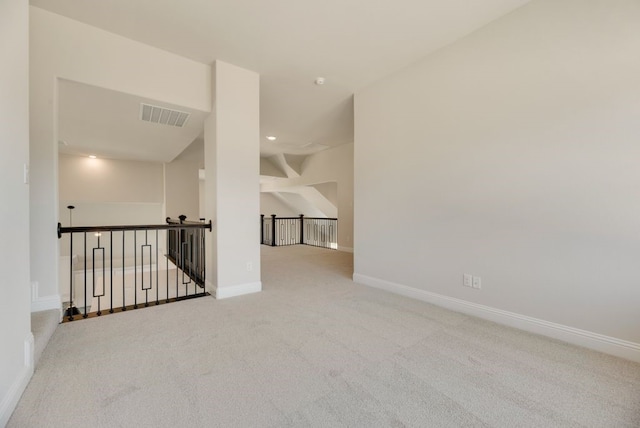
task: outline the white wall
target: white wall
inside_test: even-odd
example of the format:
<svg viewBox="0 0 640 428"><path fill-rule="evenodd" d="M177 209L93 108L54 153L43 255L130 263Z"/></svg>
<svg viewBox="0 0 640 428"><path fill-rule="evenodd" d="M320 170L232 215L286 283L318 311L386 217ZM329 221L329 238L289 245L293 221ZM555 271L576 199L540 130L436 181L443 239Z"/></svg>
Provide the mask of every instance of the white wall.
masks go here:
<svg viewBox="0 0 640 428"><path fill-rule="evenodd" d="M268 217L275 213L279 217L286 217L299 216L301 212L297 212L294 207L293 207L285 201L277 196L277 193L268 193L262 192L260 195L260 213Z"/></svg>
<svg viewBox="0 0 640 428"><path fill-rule="evenodd" d="M353 246L353 204L354 190L353 186L354 160L354 144L350 143L322 151L307 157L301 166L300 177L276 180L272 182L264 183L261 188L262 192L285 191L287 187L310 186L332 182L337 183L337 206L339 222L338 229L338 243L340 249L351 250ZM334 197L329 194L330 198Z"/></svg>
<svg viewBox="0 0 640 428"><path fill-rule="evenodd" d="M5 426L33 371L33 340L30 330L29 238L29 186L23 182L23 166L29 162L28 69L28 2L24 0L3 0L0 4L0 55L2 62L0 69L0 115L3 119L0 125L0 169L2 176L0 183L0 197L3 202L0 206L0 221L3 225L2 240L3 244L0 248L0 343L0 426Z"/></svg>
<svg viewBox="0 0 640 428"><path fill-rule="evenodd" d="M623 348L619 353L632 358L640 357L640 271L639 254L640 219L640 144L640 84L640 2L625 0L584 1L580 0L542 1L533 2L418 63L355 94L355 279L364 282L487 314L488 308L495 308L526 323L522 315L544 321L562 337L580 343L579 335L564 326L586 331L587 346L597 347L607 341ZM463 272L483 277L481 291L461 286Z"/></svg>
<svg viewBox="0 0 640 428"><path fill-rule="evenodd" d="M101 202L164 203L163 164L158 162L149 162L109 159L91 159L87 157L71 155L59 154L59 197L61 201L70 202Z"/></svg>
<svg viewBox="0 0 640 428"><path fill-rule="evenodd" d="M259 151L259 75L255 72L216 60L213 68L214 110L205 121L204 140L205 164L205 216L214 220L215 224L207 251L207 285L215 288L216 299L261 291L260 270L260 248Z"/></svg>
<svg viewBox="0 0 640 428"><path fill-rule="evenodd" d="M30 158L32 176L30 197L31 209L31 279L39 284L39 295L46 297L57 296L58 260L58 242L54 227L58 221L57 154L57 79L66 79L203 111L209 111L211 106L211 70L209 66L142 44L37 8L30 7L30 131L31 135Z"/></svg>
<svg viewBox="0 0 640 428"><path fill-rule="evenodd" d="M327 182L311 185L333 204L337 206L339 202L338 201L338 189L337 182Z"/></svg>
<svg viewBox="0 0 640 428"><path fill-rule="evenodd" d="M181 215L186 215L188 220L197 222L200 217L200 184L199 175L200 163L196 161L184 160L177 159L173 161L165 164L165 184L166 206L166 216L173 218L177 218Z"/></svg>

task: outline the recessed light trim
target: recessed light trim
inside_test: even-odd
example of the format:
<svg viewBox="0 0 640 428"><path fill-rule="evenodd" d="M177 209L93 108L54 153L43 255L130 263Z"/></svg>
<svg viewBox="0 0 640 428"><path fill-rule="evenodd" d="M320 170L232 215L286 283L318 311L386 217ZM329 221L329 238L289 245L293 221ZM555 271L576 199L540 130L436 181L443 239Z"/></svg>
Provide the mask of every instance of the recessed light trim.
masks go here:
<svg viewBox="0 0 640 428"><path fill-rule="evenodd" d="M278 138L275 136L270 135L265 137L267 138L266 139L270 141L274 141Z"/></svg>

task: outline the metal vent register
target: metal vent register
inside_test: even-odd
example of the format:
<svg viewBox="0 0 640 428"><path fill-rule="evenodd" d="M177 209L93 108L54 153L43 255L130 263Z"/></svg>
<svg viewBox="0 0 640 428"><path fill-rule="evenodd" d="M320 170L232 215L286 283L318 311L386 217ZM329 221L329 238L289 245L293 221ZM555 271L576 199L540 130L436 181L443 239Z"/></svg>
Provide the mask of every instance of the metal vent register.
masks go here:
<svg viewBox="0 0 640 428"><path fill-rule="evenodd" d="M178 127L184 127L191 113L168 109L167 108L141 103L140 114L140 120L148 122Z"/></svg>

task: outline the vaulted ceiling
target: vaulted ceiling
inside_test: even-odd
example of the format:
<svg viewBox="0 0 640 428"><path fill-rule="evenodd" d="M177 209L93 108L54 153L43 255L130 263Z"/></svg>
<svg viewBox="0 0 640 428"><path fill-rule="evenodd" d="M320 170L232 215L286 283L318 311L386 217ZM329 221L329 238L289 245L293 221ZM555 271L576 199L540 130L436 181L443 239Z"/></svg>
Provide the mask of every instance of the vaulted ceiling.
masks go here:
<svg viewBox="0 0 640 428"><path fill-rule="evenodd" d="M31 0L32 5L206 64L221 60L258 72L261 76L261 148L264 156L285 152L298 153L353 141L353 93L373 82L416 61L525 4L528 0L329 0L318 3L300 0L134 0L89 1L85 0ZM325 85L314 84L317 77L325 78ZM266 141L266 135L278 136L275 142Z"/></svg>

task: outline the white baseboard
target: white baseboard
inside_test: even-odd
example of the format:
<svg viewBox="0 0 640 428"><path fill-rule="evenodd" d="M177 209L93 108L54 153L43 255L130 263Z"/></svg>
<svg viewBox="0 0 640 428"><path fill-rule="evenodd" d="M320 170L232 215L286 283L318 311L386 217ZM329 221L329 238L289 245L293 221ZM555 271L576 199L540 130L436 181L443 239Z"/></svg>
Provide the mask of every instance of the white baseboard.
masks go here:
<svg viewBox="0 0 640 428"><path fill-rule="evenodd" d="M11 416L30 380L34 370L33 359L33 336L30 332L25 341L24 350L25 348L25 354L24 358L25 364L18 372L16 377L0 404L0 427L5 427L7 424Z"/></svg>
<svg viewBox="0 0 640 428"><path fill-rule="evenodd" d="M215 287L215 299L221 299L239 296L258 292L262 291L262 285L260 281L256 282L235 285L233 286L219 287Z"/></svg>
<svg viewBox="0 0 640 428"><path fill-rule="evenodd" d="M567 342L573 344L633 361L640 362L640 344L539 319L450 297L360 274L354 273L353 278L355 282L401 295L419 300L459 312L485 319L505 325Z"/></svg>
<svg viewBox="0 0 640 428"><path fill-rule="evenodd" d="M48 310L56 309L61 310L61 299L59 295L53 295L51 296L37 297L32 300L31 305L31 312L38 312Z"/></svg>
<svg viewBox="0 0 640 428"><path fill-rule="evenodd" d="M35 339L33 333L30 331L24 341L24 365L27 367L31 367L35 368Z"/></svg>

